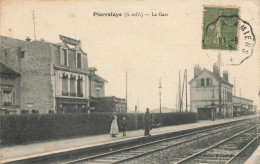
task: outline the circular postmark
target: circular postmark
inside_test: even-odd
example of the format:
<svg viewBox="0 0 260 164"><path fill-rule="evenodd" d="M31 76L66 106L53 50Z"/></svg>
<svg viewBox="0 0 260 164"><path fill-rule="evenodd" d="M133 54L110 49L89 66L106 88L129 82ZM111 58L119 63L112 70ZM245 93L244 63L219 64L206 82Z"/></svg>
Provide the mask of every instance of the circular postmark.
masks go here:
<svg viewBox="0 0 260 164"><path fill-rule="evenodd" d="M204 22L202 44L202 49L211 50L207 55L209 58L209 54L214 54L214 50L221 54L222 58L226 65L240 65L251 56L253 55L253 50L256 40L253 30L252 26L246 21L241 19L238 15L238 9L234 8L213 8L215 9L207 8L206 15L204 12Z"/></svg>

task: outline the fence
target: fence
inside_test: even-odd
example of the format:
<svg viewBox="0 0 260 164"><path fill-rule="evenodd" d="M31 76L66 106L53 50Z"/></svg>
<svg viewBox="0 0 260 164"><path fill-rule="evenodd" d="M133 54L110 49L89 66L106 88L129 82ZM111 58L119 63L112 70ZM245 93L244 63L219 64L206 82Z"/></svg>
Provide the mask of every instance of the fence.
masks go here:
<svg viewBox="0 0 260 164"><path fill-rule="evenodd" d="M28 143L36 141L40 141L58 139L68 138L80 136L84 136L102 134L109 133L111 121L111 113L79 113L75 114L36 114L14 115L4 115L0 116L1 125L0 126L0 137L1 145L8 144L19 144ZM196 113L163 113L162 116L163 126L167 126L172 125L196 122L197 118ZM128 123L127 130L131 130L140 129L143 127L143 114L140 113L136 114L132 113L126 114L118 114L118 125L120 130L121 125L121 121L123 116L127 118ZM157 125L160 121L160 114L152 114L153 118L153 123Z"/></svg>

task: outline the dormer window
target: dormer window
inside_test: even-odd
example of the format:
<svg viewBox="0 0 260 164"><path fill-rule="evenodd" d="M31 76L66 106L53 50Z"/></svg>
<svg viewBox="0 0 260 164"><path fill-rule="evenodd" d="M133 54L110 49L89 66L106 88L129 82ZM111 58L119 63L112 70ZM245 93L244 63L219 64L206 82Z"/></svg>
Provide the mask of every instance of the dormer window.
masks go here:
<svg viewBox="0 0 260 164"><path fill-rule="evenodd" d="M82 68L82 54L77 52L76 55L76 67L80 69Z"/></svg>
<svg viewBox="0 0 260 164"><path fill-rule="evenodd" d="M61 48L61 65L68 66L68 50L64 48Z"/></svg>

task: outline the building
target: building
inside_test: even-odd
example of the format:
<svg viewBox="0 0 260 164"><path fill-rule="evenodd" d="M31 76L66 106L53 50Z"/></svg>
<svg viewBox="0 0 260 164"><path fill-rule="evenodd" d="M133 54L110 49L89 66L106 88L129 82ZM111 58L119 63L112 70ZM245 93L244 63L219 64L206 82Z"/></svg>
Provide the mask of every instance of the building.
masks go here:
<svg viewBox="0 0 260 164"><path fill-rule="evenodd" d="M16 110L20 108L20 74L12 69L1 62L0 63L0 107L0 114L12 113L16 113L18 111Z"/></svg>
<svg viewBox="0 0 260 164"><path fill-rule="evenodd" d="M104 97L92 98L91 105L92 109L96 112L108 112L127 113L126 104L126 103L125 99L114 97L116 96L106 96L108 97Z"/></svg>
<svg viewBox="0 0 260 164"><path fill-rule="evenodd" d="M219 73L219 69L215 63L213 66L213 72L206 69L201 69L199 65L194 66L194 75L193 79L189 82L190 86L190 100L191 112L198 112L198 119L215 119L216 117L220 118L225 117L229 117L233 116L232 97L232 90L233 86L228 80L228 72L226 71L223 72L223 77L221 77ZM219 90L221 91L219 94Z"/></svg>
<svg viewBox="0 0 260 164"><path fill-rule="evenodd" d="M234 96L233 95L232 102L234 112L236 112L245 110L250 111L254 111L255 113L255 106L253 104L253 100L248 99L240 97Z"/></svg>
<svg viewBox="0 0 260 164"><path fill-rule="evenodd" d="M105 96L105 83L107 83L107 80L104 79L95 73L98 70L94 67L89 67L89 73L90 71L89 78L89 86L90 94L89 96L94 98L103 97Z"/></svg>
<svg viewBox="0 0 260 164"><path fill-rule="evenodd" d="M20 81L19 83L20 89L13 89L15 90L19 90L19 92L15 92L18 97L16 98L15 105L17 108L17 112L38 110L41 113L47 113L52 112L56 113L79 112L85 111L88 109L90 100L89 95L89 72L87 54L86 52L82 50L80 41L76 40L60 35L61 43L56 44L40 40L42 41L35 40L31 41L28 37L25 41L2 36L0 36L1 54L1 62L8 67L19 74ZM5 93L6 91L1 90Z"/></svg>

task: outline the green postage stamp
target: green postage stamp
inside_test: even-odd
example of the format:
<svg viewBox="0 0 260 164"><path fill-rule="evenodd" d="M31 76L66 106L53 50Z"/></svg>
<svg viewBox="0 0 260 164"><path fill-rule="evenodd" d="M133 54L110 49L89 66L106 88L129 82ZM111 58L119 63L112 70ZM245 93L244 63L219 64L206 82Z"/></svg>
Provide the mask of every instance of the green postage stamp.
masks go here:
<svg viewBox="0 0 260 164"><path fill-rule="evenodd" d="M238 50L238 28L239 12L239 8L234 8L212 7L208 7L204 6L203 27L203 31L202 48L205 49L227 50Z"/></svg>

